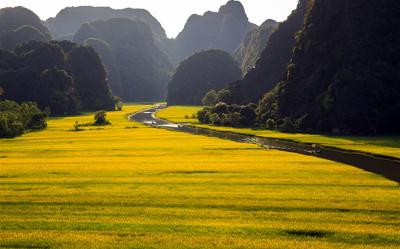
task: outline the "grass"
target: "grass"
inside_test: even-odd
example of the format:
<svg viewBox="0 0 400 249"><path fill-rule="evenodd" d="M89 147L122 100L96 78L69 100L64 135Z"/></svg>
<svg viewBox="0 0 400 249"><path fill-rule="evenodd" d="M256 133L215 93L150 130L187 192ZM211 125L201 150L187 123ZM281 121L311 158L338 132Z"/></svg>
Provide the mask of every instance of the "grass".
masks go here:
<svg viewBox="0 0 400 249"><path fill-rule="evenodd" d="M30 133L18 138L0 140L0 248L275 248L329 248L358 249L396 248L400 247L400 190L398 184L378 176L349 166L311 157L278 151L261 149L255 145L236 143L230 141L152 128L126 121L126 115L147 106L128 105L123 112L110 113L108 119L114 124L101 130L70 131L76 119L81 123L92 121L92 115L50 120L48 129L42 132Z"/></svg>
<svg viewBox="0 0 400 249"><path fill-rule="evenodd" d="M241 128L223 127L199 124L197 119L192 118L192 115L197 113L202 107L196 106L175 106L173 107L169 107L158 112L157 116L178 123L189 123L194 126L221 131L226 131L244 134L248 134L263 137L290 140L298 142L319 144L325 146L348 150L357 151L374 154L400 158L400 136L334 136L310 134L289 133L285 133L277 131L266 130L246 128ZM185 118L186 116L190 118Z"/></svg>

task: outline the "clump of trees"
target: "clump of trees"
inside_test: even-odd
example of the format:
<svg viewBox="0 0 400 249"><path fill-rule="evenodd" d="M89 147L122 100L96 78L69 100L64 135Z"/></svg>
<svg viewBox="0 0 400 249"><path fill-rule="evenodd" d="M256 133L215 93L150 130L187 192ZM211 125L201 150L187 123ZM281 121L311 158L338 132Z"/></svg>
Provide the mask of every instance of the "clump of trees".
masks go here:
<svg viewBox="0 0 400 249"><path fill-rule="evenodd" d="M36 104L32 102L24 102L20 104L9 100L5 100L0 102L0 138L10 138L18 136L22 134L27 131L34 130L40 130L44 129L47 125L46 120L47 115L42 111L38 108Z"/></svg>
<svg viewBox="0 0 400 249"><path fill-rule="evenodd" d="M107 115L106 111L103 110L95 112L94 117L94 122L80 124L79 121L75 121L74 125L74 131L83 131L85 130L80 127L97 126L104 126L111 125L111 122L107 119Z"/></svg>
<svg viewBox="0 0 400 249"><path fill-rule="evenodd" d="M222 102L220 102L215 105L206 107L197 113L197 117L200 123L224 126L231 126L236 127L251 126L255 125L257 115L256 114L256 109L257 105L253 104L245 105L228 105Z"/></svg>
<svg viewBox="0 0 400 249"><path fill-rule="evenodd" d="M107 117L107 113L104 111L99 111L97 112L96 112L94 117L95 121L93 124L93 125L98 126L110 125L112 123L105 117Z"/></svg>

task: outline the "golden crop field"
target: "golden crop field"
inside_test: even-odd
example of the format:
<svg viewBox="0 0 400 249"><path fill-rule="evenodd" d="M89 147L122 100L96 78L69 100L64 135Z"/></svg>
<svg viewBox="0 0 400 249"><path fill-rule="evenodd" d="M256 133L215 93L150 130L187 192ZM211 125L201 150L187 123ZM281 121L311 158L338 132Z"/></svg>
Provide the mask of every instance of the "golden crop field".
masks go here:
<svg viewBox="0 0 400 249"><path fill-rule="evenodd" d="M121 112L110 113L108 117L113 125L102 130L70 131L76 119L82 123L92 120L92 115L52 119L47 130L35 133L30 133L18 138L0 140L0 248L190 248L232 248L377 249L394 249L400 247L400 193L399 184L349 166L303 155L263 149L253 145L147 127L126 121L126 115L147 107L130 105Z"/></svg>
<svg viewBox="0 0 400 249"><path fill-rule="evenodd" d="M199 124L197 119L192 117L203 107L197 106L172 106L158 112L157 116L161 118L180 123L190 123L195 126L210 129L221 131L225 131L237 133L253 135L263 137L282 139L291 140L299 142L320 144L326 146L349 150L357 151L400 158L400 136L334 136L311 134L285 133L277 131L243 128L239 128L216 126Z"/></svg>

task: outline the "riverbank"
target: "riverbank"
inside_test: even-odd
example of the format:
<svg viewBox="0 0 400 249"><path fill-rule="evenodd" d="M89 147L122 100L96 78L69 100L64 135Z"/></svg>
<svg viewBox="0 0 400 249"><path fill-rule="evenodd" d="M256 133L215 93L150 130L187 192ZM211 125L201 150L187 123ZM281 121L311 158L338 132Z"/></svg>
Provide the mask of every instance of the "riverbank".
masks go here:
<svg viewBox="0 0 400 249"><path fill-rule="evenodd" d="M173 106L162 110L157 113L157 116L175 123L185 123L196 127L228 132L282 140L297 142L308 144L317 144L329 148L335 148L351 152L359 152L379 157L386 157L400 160L400 136L334 136L311 134L301 134L285 133L277 131L265 130L246 128L239 128L216 126L199 124L197 119L192 117L203 107L195 106Z"/></svg>

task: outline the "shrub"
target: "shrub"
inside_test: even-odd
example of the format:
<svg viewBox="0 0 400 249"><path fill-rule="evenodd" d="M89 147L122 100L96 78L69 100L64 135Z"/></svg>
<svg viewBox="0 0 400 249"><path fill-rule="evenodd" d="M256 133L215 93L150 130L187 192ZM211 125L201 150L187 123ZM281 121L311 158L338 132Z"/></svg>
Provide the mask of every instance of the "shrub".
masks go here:
<svg viewBox="0 0 400 249"><path fill-rule="evenodd" d="M266 128L272 130L276 128L275 125L275 121L272 119L268 119L266 122Z"/></svg>
<svg viewBox="0 0 400 249"><path fill-rule="evenodd" d="M98 111L97 113L96 111L94 118L95 120L94 125L99 126L108 125L112 124L106 119L107 113L104 111Z"/></svg>
<svg viewBox="0 0 400 249"><path fill-rule="evenodd" d="M25 102L20 105L13 101L6 100L4 101L0 101L0 137L7 137L9 138L18 136L22 134L27 130L38 130L43 129L47 126L46 121L47 115L40 110L35 103L31 102Z"/></svg>
<svg viewBox="0 0 400 249"><path fill-rule="evenodd" d="M228 89L222 89L224 90L220 90L217 95L217 101L219 102L230 103L232 98L231 93Z"/></svg>
<svg viewBox="0 0 400 249"><path fill-rule="evenodd" d="M230 114L230 125L234 127L239 127L241 125L240 120L241 118L240 113L236 112L234 112Z"/></svg>
<svg viewBox="0 0 400 249"><path fill-rule="evenodd" d="M202 104L208 106L214 106L217 102L217 94L215 90L212 90L207 93L206 94L203 98L202 100Z"/></svg>
<svg viewBox="0 0 400 249"><path fill-rule="evenodd" d="M216 125L221 125L221 120L218 114L217 113L213 113L209 116L210 122L211 124Z"/></svg>
<svg viewBox="0 0 400 249"><path fill-rule="evenodd" d="M290 117L286 117L282 120L282 124L278 127L280 131L287 132L295 132L295 127Z"/></svg>
<svg viewBox="0 0 400 249"><path fill-rule="evenodd" d="M122 111L123 103L121 98L117 96L113 96L113 101L115 105L115 110L118 111Z"/></svg>
<svg viewBox="0 0 400 249"><path fill-rule="evenodd" d="M241 124L246 125L244 126L248 126L253 125L256 118L256 114L254 109L249 106L244 106L241 110L240 112L241 120L240 119Z"/></svg>

